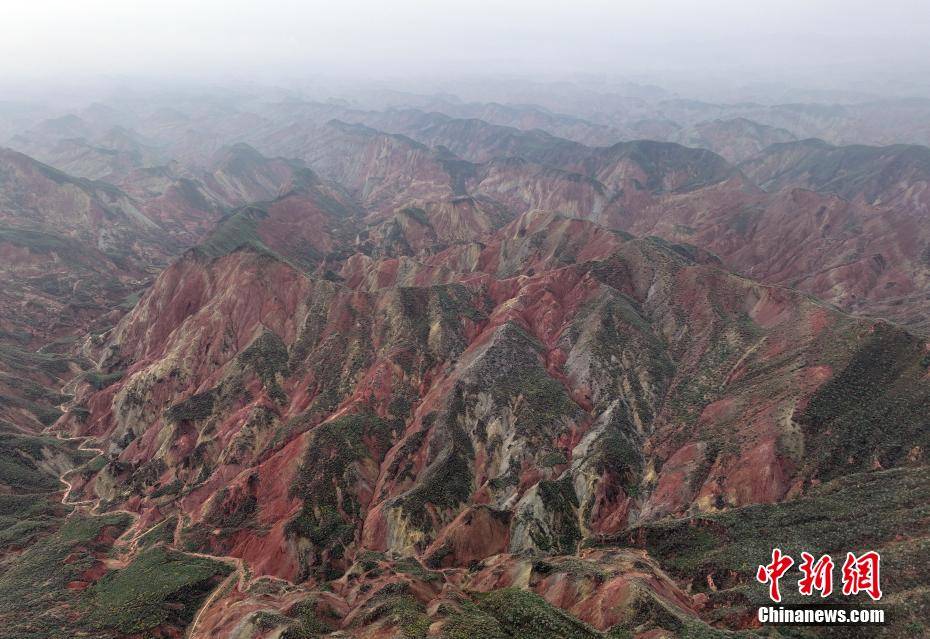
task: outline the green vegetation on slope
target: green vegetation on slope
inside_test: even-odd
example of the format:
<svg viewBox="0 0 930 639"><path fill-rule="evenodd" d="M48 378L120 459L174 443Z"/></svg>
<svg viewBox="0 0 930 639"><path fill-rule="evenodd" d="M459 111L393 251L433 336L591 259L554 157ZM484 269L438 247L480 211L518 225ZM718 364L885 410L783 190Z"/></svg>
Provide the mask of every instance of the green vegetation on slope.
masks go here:
<svg viewBox="0 0 930 639"><path fill-rule="evenodd" d="M803 413L795 418L804 426L812 466L820 477L829 478L872 467L876 461L886 468L905 463L915 450L928 450L930 446L930 384L926 383L927 368L924 363L926 356L923 341L901 329L885 324L876 324L873 330L861 338L852 357L844 369L823 385L811 399Z"/></svg>
<svg viewBox="0 0 930 639"><path fill-rule="evenodd" d="M817 556L825 552L841 562L847 551L881 550L882 556L882 584L887 596L888 614L894 622L885 629L890 637L912 621L923 619L930 610L930 600L922 593L930 576L930 570L925 559L929 544L924 539L930 531L930 467L918 467L849 475L811 488L806 496L777 504L759 504L716 513L638 526L615 538L598 543L642 546L674 576L691 580L692 588L745 609L768 601L766 586L756 583L754 576L757 566L768 562L775 545L798 561L802 550ZM795 588L787 588L787 603L804 603ZM707 576L714 580L719 592L708 592Z"/></svg>
<svg viewBox="0 0 930 639"><path fill-rule="evenodd" d="M277 376L286 374L288 370L288 353L286 345L276 334L270 331L265 331L257 338L243 351L238 356L239 361L252 369L262 382L263 386L268 390L269 396L276 401L281 402L286 401L287 397L277 380Z"/></svg>
<svg viewBox="0 0 930 639"><path fill-rule="evenodd" d="M170 421L177 422L191 421L192 422L201 421L209 417L212 413L216 397L216 391L212 389L207 391L193 395L187 399L170 406L165 412L165 418Z"/></svg>
<svg viewBox="0 0 930 639"><path fill-rule="evenodd" d="M326 550L333 559L341 558L347 546L353 542L356 527L362 512L354 491L355 465L367 457L374 457L378 462L391 443L392 424L373 414L354 414L344 416L321 425L313 431L307 451L291 494L302 498L304 502L301 512L288 525L288 532L309 540L319 552ZM331 571L337 568L331 565L327 568Z"/></svg>
<svg viewBox="0 0 930 639"><path fill-rule="evenodd" d="M156 627L171 627L167 634L178 632L189 624L205 596L231 568L225 564L157 547L145 550L123 569L107 572L95 582L91 575L100 569L102 560L112 552L113 542L131 523L129 515L117 514L89 517L78 512L63 520L60 505L0 497L0 518L8 515L45 521L48 527L58 529L30 546L0 571L0 617L3 621L3 637L11 639L42 637L49 639L69 639L74 636L119 637L129 633L140 636L162 636Z"/></svg>
<svg viewBox="0 0 930 639"><path fill-rule="evenodd" d="M129 516L120 514L89 518L76 515L62 522L58 531L32 545L0 572L0 617L4 623L4 636L8 639L33 639L40 636L49 639L69 639L75 635L75 624L72 613L74 607L80 605L82 596L79 592L68 590L67 583L78 579L98 561L96 557L107 552L110 546L102 537L113 538L123 532L130 522Z"/></svg>
<svg viewBox="0 0 930 639"><path fill-rule="evenodd" d="M91 611L86 620L95 627L115 628L124 633L139 633L166 623L182 628L191 622L200 602L217 583L217 577L227 575L232 569L225 564L205 558L196 557L156 547L144 551L125 568L105 575L89 590Z"/></svg>
<svg viewBox="0 0 930 639"><path fill-rule="evenodd" d="M212 232L195 250L211 258L217 258L228 254L241 247L247 246L262 252L271 252L269 248L262 242L257 232L258 221L267 217L269 213L254 207L245 207L234 212L220 220Z"/></svg>
<svg viewBox="0 0 930 639"><path fill-rule="evenodd" d="M63 488L54 465L47 465L45 461L56 457L69 459L71 464L81 464L91 459L95 455L87 451L77 450L72 443L50 437L4 433L0 433L0 486L5 486L17 493L30 493L53 492Z"/></svg>

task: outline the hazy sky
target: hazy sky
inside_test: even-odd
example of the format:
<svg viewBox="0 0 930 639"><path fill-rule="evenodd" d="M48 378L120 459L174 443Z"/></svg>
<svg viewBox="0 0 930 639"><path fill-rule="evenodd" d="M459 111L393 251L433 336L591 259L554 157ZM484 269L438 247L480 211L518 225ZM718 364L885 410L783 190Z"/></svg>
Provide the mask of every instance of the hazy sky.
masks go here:
<svg viewBox="0 0 930 639"><path fill-rule="evenodd" d="M697 70L748 77L805 73L826 68L862 73L888 69L906 74L927 68L930 52L930 0L716 0L512 1L344 0L300 2L289 0L140 0L3 0L0 4L0 74L7 79L68 74L205 75L273 79L319 74L393 75L482 72L550 74L633 74L667 70L683 73Z"/></svg>

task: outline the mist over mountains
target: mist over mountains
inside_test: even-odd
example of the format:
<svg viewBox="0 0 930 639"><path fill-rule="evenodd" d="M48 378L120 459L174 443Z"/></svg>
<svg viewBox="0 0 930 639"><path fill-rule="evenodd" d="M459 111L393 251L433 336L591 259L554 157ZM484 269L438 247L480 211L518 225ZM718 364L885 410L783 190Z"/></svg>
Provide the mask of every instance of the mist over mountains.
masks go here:
<svg viewBox="0 0 930 639"><path fill-rule="evenodd" d="M61 84L10 76L0 115L0 632L9 637L443 638L908 637L926 634L930 482L930 94L916 64L885 75L865 67L804 82L824 68L847 68L857 35L868 26L854 6L829 37L834 53L783 73L761 74L775 59L759 45L738 74L711 54L736 37L720 37L683 67L687 39L663 59L665 70L578 72L578 52L547 72L518 71L531 51L546 65L545 34L581 41L576 22L556 31L553 14L471 60L465 71L438 73L452 46L423 71L399 64L423 45L385 46L384 67L412 70L369 81L341 66L315 74L272 68L271 61L314 52L288 39L287 17L244 10L221 25L233 41L251 15L256 36L222 64L280 37L280 46L254 62L267 76L251 82L191 62L190 74L168 79L175 57L128 75L115 61L105 77L92 66L117 39L76 57L86 68ZM856 628L764 626L754 616L769 590L754 577L776 546L793 555L881 551L886 625ZM428 43L476 18L452 11L416 22ZM95 28L146 17L152 32L139 35L139 49L166 28L163 14L116 10ZM213 32L196 15L179 27L177 59L206 50L192 35ZM922 24L918 14L874 67L907 58ZM363 14L347 45L410 9ZM897 6L874 24L875 46L909 15ZM625 34L662 20L644 9L616 28ZM500 72L476 68L497 55L514 63ZM617 49L602 41L583 49L614 60ZM640 60L665 38L643 35ZM872 605L862 594L835 598L841 604ZM713 35L716 6L697 24ZM785 582L787 603L810 603ZM508 32L494 22L475 42ZM685 30L678 15L668 37Z"/></svg>

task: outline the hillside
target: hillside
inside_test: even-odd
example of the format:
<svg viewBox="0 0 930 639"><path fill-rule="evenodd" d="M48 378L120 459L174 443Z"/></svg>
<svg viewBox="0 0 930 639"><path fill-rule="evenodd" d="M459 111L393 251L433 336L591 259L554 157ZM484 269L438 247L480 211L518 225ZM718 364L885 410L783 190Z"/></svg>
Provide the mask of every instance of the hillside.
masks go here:
<svg viewBox="0 0 930 639"><path fill-rule="evenodd" d="M725 615L711 599L680 589L689 568L654 562L652 545L633 551L608 543L674 518L725 517L736 509L785 502L785 518L817 499L813 486L875 468L899 468L924 492L920 450L926 449L924 342L895 327L850 318L799 294L730 275L688 247L628 237L583 221L531 213L486 236L474 249L467 242L430 256L330 255L326 279L300 270L275 256L288 250L266 235L266 250L244 247L210 255L191 251L164 272L136 308L120 322L106 345L101 375L121 370L121 377L103 390L80 386L71 412L56 427L107 446L109 459L70 478L72 499L98 499L109 510L126 509L137 515L128 537L174 527L168 546L243 561L251 577L230 585L201 612L192 634L200 637L246 625L255 633L316 623L321 632L343 627L358 636L379 636L436 623L449 634L462 624L488 625L502 636L525 636L538 614L592 638L609 629L703 627L708 614L725 625L741 628L756 585L741 573L710 574L736 597ZM852 388L877 389L867 408L850 414L836 398ZM900 427L875 438L888 405L898 406ZM889 517L910 521L903 506L889 505ZM298 589L270 587L278 578L303 585ZM525 619L507 610L538 608ZM543 599L510 588L527 585ZM890 368L873 357L885 352Z"/></svg>

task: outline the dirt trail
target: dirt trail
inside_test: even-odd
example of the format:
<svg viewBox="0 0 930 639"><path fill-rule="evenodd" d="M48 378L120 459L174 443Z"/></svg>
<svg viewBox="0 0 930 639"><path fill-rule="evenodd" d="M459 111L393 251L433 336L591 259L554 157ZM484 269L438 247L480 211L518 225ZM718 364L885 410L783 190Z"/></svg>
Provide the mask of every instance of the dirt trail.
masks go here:
<svg viewBox="0 0 930 639"><path fill-rule="evenodd" d="M172 548L177 552L193 557L204 558L234 566L234 570L216 587L204 601L185 633L185 637L193 637L203 614L225 590L232 579L236 579L236 588L241 592L245 592L256 579L241 558L184 551ZM106 510L107 514L126 514L132 518L133 523L114 543L114 548L121 551L118 563L125 567L136 553L140 539L150 530L133 531L139 519L139 514L125 509ZM99 500L93 499L74 501L69 500L74 486L64 477L75 469L71 469L58 477L66 487L61 502L67 506L73 506L74 510L70 516L79 511L89 515L104 514L99 509ZM104 454L104 450L88 445L90 437L64 437L59 433L53 433L50 428L46 430L58 439L65 441L79 442L78 449ZM260 578L291 583L277 577L261 576ZM124 539L128 535L132 535L131 539ZM178 528L182 524L179 517Z"/></svg>

